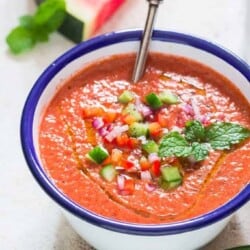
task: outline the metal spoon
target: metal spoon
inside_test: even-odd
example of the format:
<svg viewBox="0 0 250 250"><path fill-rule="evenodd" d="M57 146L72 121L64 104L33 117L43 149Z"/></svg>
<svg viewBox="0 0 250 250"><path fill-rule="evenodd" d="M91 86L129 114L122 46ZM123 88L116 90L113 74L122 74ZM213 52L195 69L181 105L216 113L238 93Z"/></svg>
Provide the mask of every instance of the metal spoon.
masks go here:
<svg viewBox="0 0 250 250"><path fill-rule="evenodd" d="M139 81L141 77L144 72L145 64L148 52L148 49L152 34L152 30L154 21L158 7L160 3L163 0L147 0L149 3L149 5L147 17L145 25L142 39L140 45L139 51L137 54L136 60L132 77L132 81L135 83Z"/></svg>

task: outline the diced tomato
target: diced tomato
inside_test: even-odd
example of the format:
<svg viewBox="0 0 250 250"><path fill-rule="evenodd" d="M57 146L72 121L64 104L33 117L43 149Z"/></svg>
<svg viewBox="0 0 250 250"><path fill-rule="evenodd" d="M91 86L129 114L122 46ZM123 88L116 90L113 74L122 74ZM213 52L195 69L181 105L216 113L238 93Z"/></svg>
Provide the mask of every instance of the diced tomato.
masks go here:
<svg viewBox="0 0 250 250"><path fill-rule="evenodd" d="M108 156L102 163L103 165L107 165L112 163L112 159L111 156Z"/></svg>
<svg viewBox="0 0 250 250"><path fill-rule="evenodd" d="M110 123L114 122L115 121L117 117L117 113L113 112L105 112L107 113L103 113L103 115L102 115L105 122Z"/></svg>
<svg viewBox="0 0 250 250"><path fill-rule="evenodd" d="M85 108L84 108L82 112L83 116L83 118L91 118L96 116L98 117L102 117L102 116L104 113L104 109L101 107L87 107Z"/></svg>
<svg viewBox="0 0 250 250"><path fill-rule="evenodd" d="M143 156L142 156L140 160L140 167L142 171L150 169L151 165L147 158Z"/></svg>
<svg viewBox="0 0 250 250"><path fill-rule="evenodd" d="M192 119L193 118L189 116L184 112L182 112L178 114L176 123L175 124L176 126L182 128L180 127L184 127L187 121Z"/></svg>
<svg viewBox="0 0 250 250"><path fill-rule="evenodd" d="M159 136L161 134L161 130L162 130L161 126L159 122L153 122L149 124L149 134L152 136Z"/></svg>
<svg viewBox="0 0 250 250"><path fill-rule="evenodd" d="M158 177L159 175L160 177L160 168L161 164L160 161L154 161L152 164L152 165L151 169L154 175Z"/></svg>
<svg viewBox="0 0 250 250"><path fill-rule="evenodd" d="M139 140L133 137L129 137L127 144L128 147L132 149L137 147L139 144Z"/></svg>
<svg viewBox="0 0 250 250"><path fill-rule="evenodd" d="M122 134L116 137L116 142L118 146L123 147L127 145L128 143L129 138L127 134L126 133L122 133Z"/></svg>
<svg viewBox="0 0 250 250"><path fill-rule="evenodd" d="M124 116L123 115L122 120L123 122L129 125L135 122L136 122L136 120L135 116L128 114Z"/></svg>
<svg viewBox="0 0 250 250"><path fill-rule="evenodd" d="M166 109L164 109L160 110L157 114L157 121L160 125L160 126L165 128L168 127L168 121L169 119L167 111L168 112Z"/></svg>
<svg viewBox="0 0 250 250"><path fill-rule="evenodd" d="M120 162L122 158L122 151L118 149L113 149L111 155L111 157L112 163L116 163L116 164Z"/></svg>
<svg viewBox="0 0 250 250"><path fill-rule="evenodd" d="M123 161L122 166L126 169L128 170L132 168L133 166L134 168L134 162L133 162L130 160L126 160L128 159L124 160Z"/></svg>
<svg viewBox="0 0 250 250"><path fill-rule="evenodd" d="M119 190L119 193L122 195L132 195L134 193L135 187L135 183L133 179L125 179L124 181L124 185L123 189Z"/></svg>

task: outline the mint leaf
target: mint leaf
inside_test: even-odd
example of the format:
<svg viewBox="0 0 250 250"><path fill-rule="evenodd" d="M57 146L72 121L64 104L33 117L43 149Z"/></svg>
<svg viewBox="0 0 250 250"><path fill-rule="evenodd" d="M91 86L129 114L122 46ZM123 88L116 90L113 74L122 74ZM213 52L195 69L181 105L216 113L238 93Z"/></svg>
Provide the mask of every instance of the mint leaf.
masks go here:
<svg viewBox="0 0 250 250"><path fill-rule="evenodd" d="M35 21L33 16L29 15L24 16L20 17L19 21L21 26L25 28L30 32L32 33L33 39L37 42L44 42L48 41L49 36L48 29L45 27L36 25Z"/></svg>
<svg viewBox="0 0 250 250"><path fill-rule="evenodd" d="M65 4L64 0L46 0L40 5L39 6L34 16L34 21L37 26L41 26L46 27L47 32L49 33L54 31L58 29L62 23L65 17Z"/></svg>
<svg viewBox="0 0 250 250"><path fill-rule="evenodd" d="M192 148L186 140L180 133L175 131L176 132L171 132L162 138L162 139L159 146L159 151L158 153L160 157L176 156L179 157L186 157L190 155L192 151Z"/></svg>
<svg viewBox="0 0 250 250"><path fill-rule="evenodd" d="M14 29L13 29L9 35L7 36L6 41L10 48L13 53L17 54L22 52L33 47L35 44L36 40L34 36L33 35L32 31L23 27L18 27Z"/></svg>
<svg viewBox="0 0 250 250"><path fill-rule="evenodd" d="M206 133L205 131L206 136L206 140L210 143L212 148L216 150L221 150L230 149L231 146L235 144L239 143L250 136L250 130L246 128L245 128L238 124L226 122L219 122L211 125L206 128Z"/></svg>
<svg viewBox="0 0 250 250"><path fill-rule="evenodd" d="M58 29L61 25L64 20L65 16L65 0L46 0L41 4L39 6L36 12L33 16L31 15L22 16L19 21L20 25L12 30L8 35L6 39L7 44L8 44L10 49L14 54L18 54L33 47L37 42L43 42L48 41L49 35L52 32Z"/></svg>
<svg viewBox="0 0 250 250"><path fill-rule="evenodd" d="M185 136L186 140L190 142L199 141L204 141L205 135L205 131L204 127L200 122L196 120L191 120L193 121L188 121L185 126Z"/></svg>
<svg viewBox="0 0 250 250"><path fill-rule="evenodd" d="M21 16L19 19L20 26L26 28L30 29L34 28L34 24L35 25L33 16L29 15L24 15L26 16Z"/></svg>
<svg viewBox="0 0 250 250"><path fill-rule="evenodd" d="M192 144L192 152L191 154L195 157L193 158L197 161L201 161L204 160L209 153L209 148L210 150L209 144L205 143L201 143L195 142L193 143Z"/></svg>

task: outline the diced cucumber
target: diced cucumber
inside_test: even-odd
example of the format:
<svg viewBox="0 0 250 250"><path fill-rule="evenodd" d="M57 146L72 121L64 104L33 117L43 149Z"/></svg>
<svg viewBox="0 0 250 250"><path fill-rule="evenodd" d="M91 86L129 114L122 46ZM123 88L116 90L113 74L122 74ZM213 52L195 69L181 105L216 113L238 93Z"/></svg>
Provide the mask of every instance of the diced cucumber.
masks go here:
<svg viewBox="0 0 250 250"><path fill-rule="evenodd" d="M143 118L140 112L138 111L133 103L129 103L125 108L123 111L123 114L128 114L134 117L135 118L134 120L139 122L140 121L144 120L143 119Z"/></svg>
<svg viewBox="0 0 250 250"><path fill-rule="evenodd" d="M104 148L101 146L97 146L95 147L87 153L86 157L90 160L98 164L102 163L109 155L108 151Z"/></svg>
<svg viewBox="0 0 250 250"><path fill-rule="evenodd" d="M129 127L129 131L128 131L130 136L134 137L147 136L148 134L148 125L143 123L133 122L135 123L132 123Z"/></svg>
<svg viewBox="0 0 250 250"><path fill-rule="evenodd" d="M161 169L162 176L163 180L167 181L168 182L177 182L182 180L182 177L178 168L179 167L173 166L167 166L169 167L165 167Z"/></svg>
<svg viewBox="0 0 250 250"><path fill-rule="evenodd" d="M159 186L164 189L166 190L175 188L179 186L180 184L181 186L182 180L170 182L165 181L162 177L160 177L159 182Z"/></svg>
<svg viewBox="0 0 250 250"><path fill-rule="evenodd" d="M181 186L182 180L180 180L176 181L168 182L168 187L169 189L178 187L180 184Z"/></svg>
<svg viewBox="0 0 250 250"><path fill-rule="evenodd" d="M168 90L166 90L164 91L159 94L159 98L163 103L168 104L176 104L180 102L178 96L173 93L170 91Z"/></svg>
<svg viewBox="0 0 250 250"><path fill-rule="evenodd" d="M145 97L146 99L147 104L152 108L155 109L160 108L163 104L159 97L159 96L154 93L151 93L149 94Z"/></svg>
<svg viewBox="0 0 250 250"><path fill-rule="evenodd" d="M154 141L152 140L148 140L150 141L146 141L148 142L142 145L143 151L144 149L147 153L151 154L149 153L157 153L159 149L159 148L158 144Z"/></svg>
<svg viewBox="0 0 250 250"><path fill-rule="evenodd" d="M114 166L110 164L108 165L107 165L101 168L103 169L100 170L100 174L103 179L109 182L113 181L115 178L117 174L117 171L116 171Z"/></svg>
<svg viewBox="0 0 250 250"><path fill-rule="evenodd" d="M126 104L130 102L134 99L134 94L130 91L126 90L118 97L118 101L121 103Z"/></svg>

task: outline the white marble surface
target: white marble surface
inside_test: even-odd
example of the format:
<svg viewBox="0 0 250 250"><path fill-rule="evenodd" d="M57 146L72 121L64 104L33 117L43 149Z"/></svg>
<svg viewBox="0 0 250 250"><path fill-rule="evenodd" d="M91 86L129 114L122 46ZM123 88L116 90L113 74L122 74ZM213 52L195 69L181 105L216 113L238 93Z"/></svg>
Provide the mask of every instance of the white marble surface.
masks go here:
<svg viewBox="0 0 250 250"><path fill-rule="evenodd" d="M49 43L38 45L34 50L19 56L14 56L10 54L4 41L7 33L16 24L19 16L33 11L35 6L32 0L0 0L0 67L1 71L0 94L0 115L1 119L0 126L0 167L1 171L0 178L0 250L7 250L81 250L90 250L89 246L72 230L54 204L41 189L32 177L26 165L21 151L19 135L19 127L21 111L26 97L35 80L47 65L60 54L74 45L57 33L52 35ZM156 23L156 27L187 32L210 39L226 47L250 63L250 52L248 44L250 43L250 0L165 0L159 10L159 14ZM250 205L249 203L236 214L226 229L210 244L203 250L219 250L238 245L250 244ZM144 19L146 15L147 7L146 0L127 0L126 4L118 11L99 33L107 32L118 29L143 27Z"/></svg>

